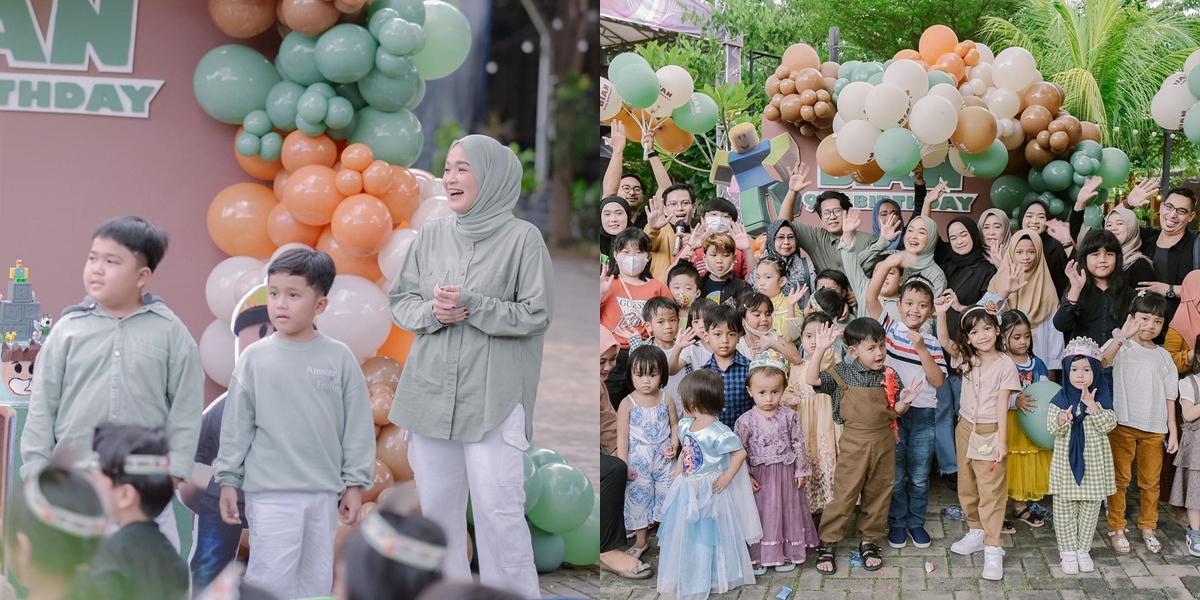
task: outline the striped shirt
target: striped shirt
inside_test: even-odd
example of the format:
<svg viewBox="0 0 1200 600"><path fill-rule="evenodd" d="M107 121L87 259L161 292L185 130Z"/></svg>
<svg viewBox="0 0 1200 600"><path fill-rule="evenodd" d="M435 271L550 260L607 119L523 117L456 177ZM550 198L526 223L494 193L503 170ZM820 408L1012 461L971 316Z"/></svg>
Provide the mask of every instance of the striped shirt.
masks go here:
<svg viewBox="0 0 1200 600"><path fill-rule="evenodd" d="M927 379L920 357L908 336L909 329L904 323L884 312L881 321L885 329L887 356L884 364L893 368L906 385L911 385L914 380L919 378L924 381L923 387L911 405L912 408L933 408L937 405L936 388ZM925 345L942 372L946 372L946 359L936 337L928 333L922 333Z"/></svg>

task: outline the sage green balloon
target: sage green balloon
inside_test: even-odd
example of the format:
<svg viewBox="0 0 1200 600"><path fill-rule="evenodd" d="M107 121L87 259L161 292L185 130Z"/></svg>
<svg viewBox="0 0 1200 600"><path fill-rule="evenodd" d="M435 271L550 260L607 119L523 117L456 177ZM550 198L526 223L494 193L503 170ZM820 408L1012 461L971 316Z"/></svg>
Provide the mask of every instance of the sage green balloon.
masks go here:
<svg viewBox="0 0 1200 600"><path fill-rule="evenodd" d="M854 60L843 63L839 68L838 75L838 79L846 79L849 83L858 67L864 64L862 61L852 61Z"/></svg>
<svg viewBox="0 0 1200 600"><path fill-rule="evenodd" d="M389 53L397 55L407 55L413 52L416 47L415 31L422 28L410 24L401 18L385 21L379 28L377 36L381 47L386 49Z"/></svg>
<svg viewBox="0 0 1200 600"><path fill-rule="evenodd" d="M376 68L358 82L359 91L369 105L381 111L394 112L403 109L417 93L420 81L420 77L415 66L410 64L408 71L397 77L389 76Z"/></svg>
<svg viewBox="0 0 1200 600"><path fill-rule="evenodd" d="M561 535L544 531L530 523L530 530L531 542L536 570L540 574L550 573L556 570L562 565L565 554L565 543Z"/></svg>
<svg viewBox="0 0 1200 600"><path fill-rule="evenodd" d="M1063 160L1055 160L1046 165L1042 171L1042 177L1048 190L1057 192L1067 190L1073 183L1073 177L1074 173L1070 164Z"/></svg>
<svg viewBox="0 0 1200 600"><path fill-rule="evenodd" d="M337 94L333 86L325 82L319 82L308 86L307 91L311 92L315 92L323 95L326 99L330 99L336 96Z"/></svg>
<svg viewBox="0 0 1200 600"><path fill-rule="evenodd" d="M625 52L614 57L609 64L608 77L611 81L613 77L627 66L634 64L640 64L650 68L648 61L638 54L631 52Z"/></svg>
<svg viewBox="0 0 1200 600"><path fill-rule="evenodd" d="M415 68L410 57L397 55L390 53L382 46L377 49L375 59L375 65L378 70L388 76L400 76L410 70Z"/></svg>
<svg viewBox="0 0 1200 600"><path fill-rule="evenodd" d="M256 136L261 136L265 135L272 130L272 123L268 115L265 110L257 110L248 114L244 119L242 124L245 131Z"/></svg>
<svg viewBox="0 0 1200 600"><path fill-rule="evenodd" d="M1076 147L1075 152L1076 154L1081 153L1089 158L1097 159L1098 160L1102 158L1102 146L1098 143L1092 140L1082 140Z"/></svg>
<svg viewBox="0 0 1200 600"><path fill-rule="evenodd" d="M385 22L395 19L401 19L399 14L395 9L389 8L385 8L375 9L374 5L379 3L373 3L370 17L368 23L368 31L378 39L380 29Z"/></svg>
<svg viewBox="0 0 1200 600"><path fill-rule="evenodd" d="M344 128L350 124L354 115L354 108L350 101L341 97L335 97L327 101L327 109L324 120L327 127L333 129Z"/></svg>
<svg viewBox="0 0 1200 600"><path fill-rule="evenodd" d="M870 62L872 63L864 63L856 68L853 73L853 76L850 78L852 82L867 81L876 74L883 74L883 67L878 63Z"/></svg>
<svg viewBox="0 0 1200 600"><path fill-rule="evenodd" d="M685 132L693 134L701 134L712 130L718 119L718 107L714 100L706 94L699 92L694 92L687 103L673 110L671 116L675 124Z"/></svg>
<svg viewBox="0 0 1200 600"><path fill-rule="evenodd" d="M929 83L929 88L941 83L945 83L957 87L957 86L953 77L947 73L935 70L927 72L927 76Z"/></svg>
<svg viewBox="0 0 1200 600"><path fill-rule="evenodd" d="M317 92L313 91L308 91L302 95L297 105L297 114L299 118L309 123L321 123L324 121L328 107L328 101L324 96Z"/></svg>
<svg viewBox="0 0 1200 600"><path fill-rule="evenodd" d="M334 26L320 36L316 45L316 64L322 75L330 81L337 83L349 83L357 81L369 73L374 66L376 49L378 45L375 39L367 29L356 24L343 23Z"/></svg>
<svg viewBox="0 0 1200 600"><path fill-rule="evenodd" d="M1049 202L1049 208L1052 215L1056 217L1061 217L1064 213L1066 205L1061 199L1057 198Z"/></svg>
<svg viewBox="0 0 1200 600"><path fill-rule="evenodd" d="M1189 91L1193 97L1200 98L1200 70L1199 65L1193 67L1187 76L1187 83Z"/></svg>
<svg viewBox="0 0 1200 600"><path fill-rule="evenodd" d="M255 156L259 154L261 146L261 140L259 136L245 131L237 137L235 144L237 152L243 156Z"/></svg>
<svg viewBox="0 0 1200 600"><path fill-rule="evenodd" d="M1124 183L1130 172L1130 160L1123 150L1113 147L1107 147L1102 150L1101 164L1098 173L1102 178L1104 187L1117 187Z"/></svg>
<svg viewBox="0 0 1200 600"><path fill-rule="evenodd" d="M311 122L298 115L295 121L297 131L298 130L310 137L318 136L326 132L327 126L322 122Z"/></svg>
<svg viewBox="0 0 1200 600"><path fill-rule="evenodd" d="M875 141L874 154L877 164L887 174L903 176L909 174L921 160L920 143L908 129L901 127L893 127L882 132Z"/></svg>
<svg viewBox="0 0 1200 600"><path fill-rule="evenodd" d="M1100 229L1103 225L1103 211L1100 206L1088 204L1084 211L1084 224L1093 229Z"/></svg>
<svg viewBox="0 0 1200 600"><path fill-rule="evenodd" d="M993 178L999 176L1007 166L1008 158L1008 152L1001 140L994 140L990 146L982 152L976 154L962 153L961 157L964 164L977 178Z"/></svg>
<svg viewBox="0 0 1200 600"><path fill-rule="evenodd" d="M641 109L650 108L659 98L659 82L656 74L650 67L638 64L633 64L622 69L612 80L620 97L624 99L629 106L635 109Z"/></svg>
<svg viewBox="0 0 1200 600"><path fill-rule="evenodd" d="M580 526L586 521L595 501L593 486L587 476L579 469L573 466L559 463L544 464L538 468L542 486L541 496L537 504L527 512L530 522L542 530L554 533L565 533Z"/></svg>
<svg viewBox="0 0 1200 600"><path fill-rule="evenodd" d="M881 72L873 75L866 81L873 86L881 84L883 81L883 73Z"/></svg>
<svg viewBox="0 0 1200 600"><path fill-rule="evenodd" d="M350 123L344 127L335 129L336 128L328 128L325 133L332 139L337 140L347 140L353 133L357 125L358 118L358 114L356 111L351 117Z"/></svg>
<svg viewBox="0 0 1200 600"><path fill-rule="evenodd" d="M1200 144L1200 101L1189 109L1184 120L1183 127L1183 131L1186 138L1194 144Z"/></svg>
<svg viewBox="0 0 1200 600"><path fill-rule="evenodd" d="M538 467L553 463L566 464L566 460L557 452L548 448L539 448L535 449L531 447L531 451L527 453Z"/></svg>
<svg viewBox="0 0 1200 600"><path fill-rule="evenodd" d="M369 14L373 17L384 9L390 9L395 11L397 15L409 22L419 25L423 25L426 21L427 9L426 4L420 0L374 0L370 3Z"/></svg>
<svg viewBox="0 0 1200 600"><path fill-rule="evenodd" d="M572 565L583 566L589 565L600 559L600 509L599 502L595 501L591 512L585 522L577 528L562 534L565 545L565 551L563 561Z"/></svg>
<svg viewBox="0 0 1200 600"><path fill-rule="evenodd" d="M227 44L215 48L203 56L196 67L193 77L193 89L194 95L201 108L212 118L227 124L241 124L249 113L264 108L273 86L280 82L279 74L273 65L258 52L248 47L234 44Z"/></svg>
<svg viewBox="0 0 1200 600"><path fill-rule="evenodd" d="M297 105L300 98L306 91L305 87L287 80L279 82L270 90L266 100L266 111L274 126L284 131L292 131L296 129L295 121L297 114Z"/></svg>
<svg viewBox="0 0 1200 600"><path fill-rule="evenodd" d="M1012 174L1000 176L993 181L990 190L990 196L993 206L1007 212L1019 207L1026 197L1033 192L1029 183L1023 178Z"/></svg>
<svg viewBox="0 0 1200 600"><path fill-rule="evenodd" d="M524 510L527 512L536 505L541 495L541 478L537 466L528 454L522 454L524 471L524 487L525 495Z"/></svg>
<svg viewBox="0 0 1200 600"><path fill-rule="evenodd" d="M362 98L361 94L356 83L349 84L340 84L335 87L336 95L346 99L351 103L355 110L359 110L367 105L366 100Z"/></svg>
<svg viewBox="0 0 1200 600"><path fill-rule="evenodd" d="M421 102L424 98L426 93L426 84L424 80L420 80L418 89L415 95L406 106L409 111L414 110Z"/></svg>
<svg viewBox="0 0 1200 600"><path fill-rule="evenodd" d="M414 57L414 61L423 79L430 80L443 78L456 70L462 65L470 51L472 38L470 25L466 18L456 7L438 0L425 0L425 20L422 27L425 39L425 46Z"/></svg>
<svg viewBox="0 0 1200 600"><path fill-rule="evenodd" d="M1064 199L1072 205L1077 201L1078 196L1082 189L1082 185L1078 183L1074 183L1063 195L1063 198L1055 198L1048 203L1052 205L1055 200L1060 202ZM1077 173L1075 177L1078 177Z"/></svg>
<svg viewBox="0 0 1200 600"><path fill-rule="evenodd" d="M317 66L316 55L317 36L307 36L293 31L283 38L276 60L276 65L280 73L284 78L304 86L324 81L325 77Z"/></svg>
<svg viewBox="0 0 1200 600"><path fill-rule="evenodd" d="M1087 176L1082 174L1077 170L1072 177L1073 184L1077 186L1081 186L1085 184L1088 178ZM1090 163L1088 163L1087 167L1090 167Z"/></svg>
<svg viewBox="0 0 1200 600"><path fill-rule="evenodd" d="M1044 192L1048 189L1045 184L1042 174L1042 169L1036 168L1032 168L1029 173L1028 180L1030 188L1035 192L1040 193Z"/></svg>
<svg viewBox="0 0 1200 600"><path fill-rule="evenodd" d="M425 31L423 27L414 25L412 28L414 43L414 48L411 54L413 55L418 54L423 51L427 44Z"/></svg>
<svg viewBox="0 0 1200 600"><path fill-rule="evenodd" d="M271 131L261 137L261 142L259 156L265 161L273 161L279 158L283 143L283 137L277 132Z"/></svg>
<svg viewBox="0 0 1200 600"><path fill-rule="evenodd" d="M420 155L424 139L420 121L409 111L404 109L394 112L386 112L369 105L356 113L357 123L352 134L348 138L351 143L363 143L370 147L375 159L383 160L391 164L407 168L412 166Z"/></svg>
<svg viewBox="0 0 1200 600"><path fill-rule="evenodd" d="M1093 167L1091 159L1081 151L1077 150L1071 157L1071 164L1077 176L1087 177L1093 173Z"/></svg>

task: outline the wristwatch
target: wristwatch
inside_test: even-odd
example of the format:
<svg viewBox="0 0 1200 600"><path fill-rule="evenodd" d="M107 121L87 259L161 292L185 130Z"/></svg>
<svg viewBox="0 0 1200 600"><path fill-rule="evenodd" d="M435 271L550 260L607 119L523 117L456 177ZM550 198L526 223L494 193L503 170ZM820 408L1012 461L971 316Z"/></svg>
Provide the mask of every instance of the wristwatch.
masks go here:
<svg viewBox="0 0 1200 600"><path fill-rule="evenodd" d="M1173 299L1176 297L1174 285L1170 285L1165 295L1167 297L1165 298Z"/></svg>

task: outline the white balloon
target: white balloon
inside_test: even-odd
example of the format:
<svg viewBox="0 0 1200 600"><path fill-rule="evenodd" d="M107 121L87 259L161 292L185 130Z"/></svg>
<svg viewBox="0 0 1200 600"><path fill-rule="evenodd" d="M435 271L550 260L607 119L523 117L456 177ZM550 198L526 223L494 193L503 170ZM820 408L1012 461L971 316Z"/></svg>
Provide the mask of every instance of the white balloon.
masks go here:
<svg viewBox="0 0 1200 600"><path fill-rule="evenodd" d="M964 101L962 93L951 84L942 83L934 86L930 89L928 95L939 96L944 98L951 102L954 107L955 111L961 110L964 106Z"/></svg>
<svg viewBox="0 0 1200 600"><path fill-rule="evenodd" d="M909 96L904 90L894 84L882 83L873 88L868 95L866 105L867 119L872 125L881 130L904 125L907 121L910 109Z"/></svg>
<svg viewBox="0 0 1200 600"><path fill-rule="evenodd" d="M837 104L837 112L847 123L854 120L865 120L867 116L865 110L867 97L873 87L870 83L861 81L852 82L845 86L839 94Z"/></svg>
<svg viewBox="0 0 1200 600"><path fill-rule="evenodd" d="M997 119L1008 119L1013 117L1020 111L1021 105L1021 99L1016 92L1006 88L998 88L991 94L986 101L988 108Z"/></svg>
<svg viewBox="0 0 1200 600"><path fill-rule="evenodd" d="M204 331L199 343L199 349L202 367L206 375L215 382L224 387L228 387L234 370L236 350L236 340L228 323L219 319L213 321Z"/></svg>
<svg viewBox="0 0 1200 600"><path fill-rule="evenodd" d="M260 270L250 270L245 273L235 282L233 292L238 304L252 289L266 283L266 278L262 275Z"/></svg>
<svg viewBox="0 0 1200 600"><path fill-rule="evenodd" d="M941 142L943 143L930 145L926 144L921 144L922 166L926 168L932 168L942 164L946 158L950 147L948 142Z"/></svg>
<svg viewBox="0 0 1200 600"><path fill-rule="evenodd" d="M1008 125L1009 129L1007 134L1000 136L1000 140L1008 150L1014 150L1022 146L1025 142L1025 134L1018 120L1012 119L1004 120Z"/></svg>
<svg viewBox="0 0 1200 600"><path fill-rule="evenodd" d="M1162 128L1168 130L1178 130L1182 128L1184 118L1189 108L1198 101L1192 96L1187 86L1171 86L1162 90L1153 97L1150 108L1152 118Z"/></svg>
<svg viewBox="0 0 1200 600"><path fill-rule="evenodd" d="M263 262L261 269L261 280L264 281L267 279L270 265L276 259L287 251L294 249L301 249L314 250L310 246L300 243L288 243L278 248L267 261ZM236 298L240 301L241 295Z"/></svg>
<svg viewBox="0 0 1200 600"><path fill-rule="evenodd" d="M836 145L838 152L849 164L862 165L869 163L873 158L875 142L882 131L866 120L855 120L845 124L836 139Z"/></svg>
<svg viewBox="0 0 1200 600"><path fill-rule="evenodd" d="M909 127L920 142L928 144L938 144L946 141L953 133L957 126L957 117L958 111L950 101L940 95L935 95L931 94L920 100L914 105L909 120Z"/></svg>
<svg viewBox="0 0 1200 600"><path fill-rule="evenodd" d="M1160 87L1160 91L1168 87L1175 86L1186 86L1187 82L1187 75L1183 72L1176 72L1165 79Z"/></svg>
<svg viewBox="0 0 1200 600"><path fill-rule="evenodd" d="M976 49L980 56L979 64L989 64L993 63L995 58L992 50L986 45L982 43L976 42Z"/></svg>
<svg viewBox="0 0 1200 600"><path fill-rule="evenodd" d="M443 196L430 198L427 202L421 203L410 220L410 227L414 229L420 229L423 225L429 221L444 218L452 217L454 214L449 205L448 200Z"/></svg>
<svg viewBox="0 0 1200 600"><path fill-rule="evenodd" d="M1193 51L1185 61L1183 69L1183 73L1191 73L1194 68L1198 65L1200 65L1200 49Z"/></svg>
<svg viewBox="0 0 1200 600"><path fill-rule="evenodd" d="M909 104L913 103L926 95L929 85L927 73L918 63L909 59L901 59L892 63L884 72L882 83L896 86L905 92L909 99Z"/></svg>
<svg viewBox="0 0 1200 600"><path fill-rule="evenodd" d="M1009 88L1014 91L1021 91L1036 81L1037 73L1035 60L1029 51L1018 46L1013 46L1002 51L994 60L992 74L994 82L997 87Z"/></svg>
<svg viewBox="0 0 1200 600"><path fill-rule="evenodd" d="M965 177L975 177L974 173L965 165L961 157L961 153L957 149L953 147L949 149L949 159L954 170Z"/></svg>
<svg viewBox="0 0 1200 600"><path fill-rule="evenodd" d="M406 227L396 230L378 254L378 263L385 278L392 279L399 271L404 259L416 238L418 232L411 228Z"/></svg>
<svg viewBox="0 0 1200 600"><path fill-rule="evenodd" d="M206 302L214 317L228 324L233 319L233 312L242 295L235 295L235 284L247 272L257 272L262 268L263 262L254 258L245 256L229 257L219 263L210 273L207 279L205 289Z"/></svg>
<svg viewBox="0 0 1200 600"><path fill-rule="evenodd" d="M972 68L971 75L971 79L978 79L983 81L985 87L994 87L993 74L993 66L989 63L981 63Z"/></svg>
<svg viewBox="0 0 1200 600"><path fill-rule="evenodd" d="M988 87L985 82L981 79L976 79L970 80L970 84L975 95L979 95L983 93Z"/></svg>
<svg viewBox="0 0 1200 600"><path fill-rule="evenodd" d="M694 91L694 82L692 76L687 70L675 65L668 65L659 69L656 73L659 83L660 90L658 103L662 105L668 111L688 103Z"/></svg>
<svg viewBox="0 0 1200 600"><path fill-rule="evenodd" d="M615 85L605 78L601 76L599 89L600 117L601 121L607 121L617 116L623 105L623 100L617 92Z"/></svg>
<svg viewBox="0 0 1200 600"><path fill-rule="evenodd" d="M338 275L328 295L329 301L327 308L317 319L317 327L320 332L349 346L354 355L359 358L372 356L386 340L391 330L391 316L387 294L372 282L364 278L352 275Z"/></svg>
<svg viewBox="0 0 1200 600"><path fill-rule="evenodd" d="M969 81L965 81L959 86L958 91L963 98L976 95Z"/></svg>
<svg viewBox="0 0 1200 600"><path fill-rule="evenodd" d="M441 178L437 178L429 180L422 178L418 180L421 198L423 200L439 196L445 196L446 192Z"/></svg>
<svg viewBox="0 0 1200 600"><path fill-rule="evenodd" d="M845 124L845 121L842 117L840 113L835 113L832 125L832 129L835 134L837 134Z"/></svg>

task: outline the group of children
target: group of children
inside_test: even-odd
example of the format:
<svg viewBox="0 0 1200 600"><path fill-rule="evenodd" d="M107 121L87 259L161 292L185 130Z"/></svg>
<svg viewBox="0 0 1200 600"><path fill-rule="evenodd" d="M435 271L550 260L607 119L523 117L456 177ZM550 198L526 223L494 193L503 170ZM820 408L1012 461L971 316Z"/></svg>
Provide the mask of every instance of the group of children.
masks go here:
<svg viewBox="0 0 1200 600"><path fill-rule="evenodd" d="M879 544L884 535L893 548L933 543L925 528L940 392L953 375L961 378L954 442L957 457L959 498L969 530L950 550L961 555L984 552L982 578L1002 579L1007 503L1012 498L1017 519L1038 528L1045 520L1026 503L1055 495L1054 525L1065 574L1094 570L1089 551L1102 501L1106 501L1113 548L1126 553L1125 496L1136 456L1142 507L1138 527L1149 551L1162 551L1155 534L1162 450L1179 455L1171 503L1189 506L1188 549L1200 557L1200 473L1199 360L1179 385L1172 357L1160 344L1170 314L1166 297L1154 292L1125 292L1119 241L1109 230L1090 231L1065 269L1069 286L1060 304L1038 234L1025 230L995 240L969 220L952 224L949 236L962 266L991 268L965 307L932 256L938 228L928 217L914 217L890 255L882 238L869 259L848 250L855 242L858 211L847 210L841 246L847 269L805 272L801 285L791 265L770 252L756 262L736 222L736 210L715 199L704 207L703 266L678 258L660 281L650 277L650 239L638 228L625 229L611 240L613 262L602 284L601 318L628 348L607 384L618 413L619 456L630 467L624 518L635 542L628 552L639 557L648 549L650 529L659 523L658 591L695 599L748 583L771 567L790 572L815 547L818 572L836 573L835 547L845 537L858 504L862 568L873 572L883 565ZM1061 369L1061 389L1051 400L1044 428L1054 438L1053 451L1039 446L1022 430L1020 415L1034 413L1041 401L1024 392L1029 385L1045 380ZM754 286L731 273L737 258L747 262ZM1175 420L1175 398L1186 398L1182 440ZM794 224L772 225L770 235L792 235ZM1099 295L1106 312L1100 320L1091 308ZM678 254L689 257L693 235Z"/></svg>

